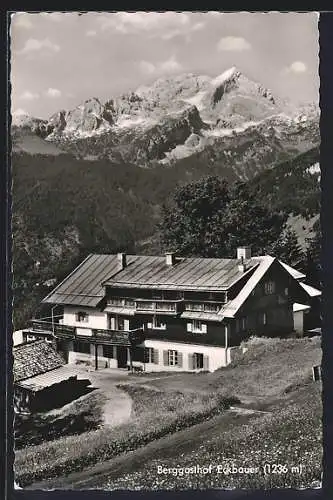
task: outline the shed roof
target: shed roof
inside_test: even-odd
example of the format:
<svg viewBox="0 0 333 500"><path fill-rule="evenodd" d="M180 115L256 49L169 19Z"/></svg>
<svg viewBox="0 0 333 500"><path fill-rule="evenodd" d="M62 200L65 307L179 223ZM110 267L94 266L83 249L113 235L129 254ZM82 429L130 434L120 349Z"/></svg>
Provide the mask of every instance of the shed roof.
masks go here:
<svg viewBox="0 0 333 500"><path fill-rule="evenodd" d="M55 350L50 344L43 340L33 342L19 345L13 348L14 360L13 372L14 374L14 382L18 382L47 372L59 367L63 366L65 362L61 355L55 351Z"/></svg>
<svg viewBox="0 0 333 500"><path fill-rule="evenodd" d="M17 384L20 386L33 391L39 391L51 386L62 382L71 378L77 378L77 371L72 367L65 365L42 374L21 381Z"/></svg>
<svg viewBox="0 0 333 500"><path fill-rule="evenodd" d="M308 305L298 303L294 303L293 306L293 312L296 312L308 310L310 309L310 306Z"/></svg>

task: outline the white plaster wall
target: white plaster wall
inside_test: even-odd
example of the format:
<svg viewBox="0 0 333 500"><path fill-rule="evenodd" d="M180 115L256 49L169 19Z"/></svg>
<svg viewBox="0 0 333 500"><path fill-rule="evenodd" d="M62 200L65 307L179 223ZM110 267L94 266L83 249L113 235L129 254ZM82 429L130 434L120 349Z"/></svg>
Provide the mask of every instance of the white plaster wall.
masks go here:
<svg viewBox="0 0 333 500"><path fill-rule="evenodd" d="M62 324L72 326L85 328L107 329L107 314L96 310L92 308L86 308L77 306L73 307L66 306L64 309L63 318ZM76 321L76 314L80 311L88 313L88 322L80 322Z"/></svg>
<svg viewBox="0 0 333 500"><path fill-rule="evenodd" d="M297 311L293 313L294 321L294 327L295 331L299 334L303 334L304 332L304 311Z"/></svg>
<svg viewBox="0 0 333 500"><path fill-rule="evenodd" d="M227 361L226 356L225 348L221 347L218 347L194 344L188 344L165 341L149 340L145 340L144 346L153 348L159 351L159 364L149 363L134 362L133 366L140 366L144 367L145 371L170 371L174 372L189 371L196 371L189 367L188 361L188 354L200 353L209 358L208 370L212 372L221 367L225 366L230 363L230 348L227 349ZM169 350L175 350L182 353L183 357L183 367L171 366L164 366L163 361L163 351L171 349Z"/></svg>
<svg viewBox="0 0 333 500"><path fill-rule="evenodd" d="M13 332L13 346L16 346L22 344L24 342L23 335L23 330L18 330Z"/></svg>
<svg viewBox="0 0 333 500"><path fill-rule="evenodd" d="M88 362L95 367L95 347L92 343L90 346L90 354L77 352L73 352L73 344L69 347L68 359L68 363L75 363L78 361L83 361ZM103 346L99 345L97 350L98 358L98 368L118 368L118 363L116 358L108 358L103 356ZM116 353L114 349L113 356L115 357Z"/></svg>

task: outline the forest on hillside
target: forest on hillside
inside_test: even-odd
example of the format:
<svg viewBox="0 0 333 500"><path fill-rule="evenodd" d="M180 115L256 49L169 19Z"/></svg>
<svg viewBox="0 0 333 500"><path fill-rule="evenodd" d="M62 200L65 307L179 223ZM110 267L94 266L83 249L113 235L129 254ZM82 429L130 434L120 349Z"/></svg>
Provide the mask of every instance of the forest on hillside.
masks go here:
<svg viewBox="0 0 333 500"><path fill-rule="evenodd" d="M24 153L14 153L12 157L13 203L14 328L21 328L38 308L40 299L89 253L114 253L118 251L132 253L159 254L166 245L164 230L167 220L166 208L172 205L176 191L208 177L224 180L231 190L237 179L232 171L208 164L203 168L202 162L181 162L172 167L158 167L148 169L125 163L117 164L106 160L92 161L76 160L66 154L55 156L31 155ZM318 176L308 169L319 160L319 150L316 148L289 161L260 173L247 183L238 183L240 191L246 188L248 204L245 214L260 209L263 217L271 217L272 213L279 214L284 225L288 215L293 214L308 217L319 213L319 189ZM272 231L272 239L278 237ZM252 231L249 225L248 234Z"/></svg>

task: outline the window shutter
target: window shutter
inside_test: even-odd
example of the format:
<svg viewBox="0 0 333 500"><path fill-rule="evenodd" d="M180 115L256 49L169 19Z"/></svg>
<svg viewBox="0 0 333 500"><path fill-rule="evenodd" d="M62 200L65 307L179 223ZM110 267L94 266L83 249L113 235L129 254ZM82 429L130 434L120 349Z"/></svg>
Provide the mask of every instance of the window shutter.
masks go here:
<svg viewBox="0 0 333 500"><path fill-rule="evenodd" d="M209 358L208 356L204 356L203 359L203 369L205 370L209 370Z"/></svg>
<svg viewBox="0 0 333 500"><path fill-rule="evenodd" d="M164 366L168 366L168 351L166 350L167 351L163 351L163 364Z"/></svg>
<svg viewBox="0 0 333 500"><path fill-rule="evenodd" d="M183 365L183 355L182 353L178 351L177 356L177 365L178 367L182 367Z"/></svg>
<svg viewBox="0 0 333 500"><path fill-rule="evenodd" d="M188 332L192 332L192 323L187 323L187 330Z"/></svg>
<svg viewBox="0 0 333 500"><path fill-rule="evenodd" d="M207 333L207 324L203 323L202 324L202 333Z"/></svg>
<svg viewBox="0 0 333 500"><path fill-rule="evenodd" d="M153 352L153 360L154 364L159 364L159 351L158 349L154 349Z"/></svg>
<svg viewBox="0 0 333 500"><path fill-rule="evenodd" d="M191 354L189 354L188 357L188 366L189 370L195 369L194 368L194 356Z"/></svg>

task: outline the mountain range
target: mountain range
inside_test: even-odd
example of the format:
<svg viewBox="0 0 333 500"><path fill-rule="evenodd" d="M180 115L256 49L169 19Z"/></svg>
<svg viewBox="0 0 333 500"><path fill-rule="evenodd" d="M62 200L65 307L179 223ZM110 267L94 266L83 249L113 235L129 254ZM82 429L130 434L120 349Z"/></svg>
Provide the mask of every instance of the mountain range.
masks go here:
<svg viewBox="0 0 333 500"><path fill-rule="evenodd" d="M247 180L260 171L288 158L311 149L319 144L319 110L314 104L297 108L273 95L271 91L246 77L237 68L233 67L214 78L200 75L186 74L159 79L149 86L141 86L132 92L111 98L102 103L97 97L90 98L72 110L60 110L47 120L14 114L12 124L13 151L23 151L35 154L57 154L65 152L83 160L107 160L118 163L126 162L143 167L173 166L184 160L219 165L232 171L235 176L242 180Z"/></svg>

